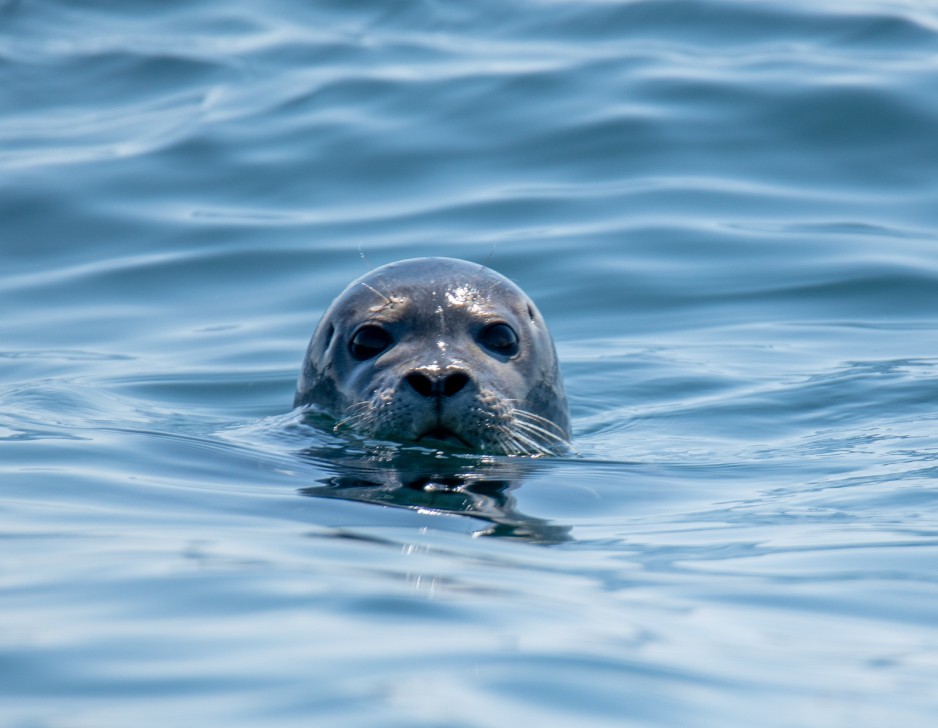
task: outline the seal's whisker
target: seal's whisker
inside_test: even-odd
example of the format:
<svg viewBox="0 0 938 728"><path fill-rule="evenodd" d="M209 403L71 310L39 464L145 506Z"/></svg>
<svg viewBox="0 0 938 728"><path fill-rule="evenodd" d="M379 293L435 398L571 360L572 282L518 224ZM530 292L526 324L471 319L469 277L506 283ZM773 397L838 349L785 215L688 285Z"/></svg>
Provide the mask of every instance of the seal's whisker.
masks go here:
<svg viewBox="0 0 938 728"><path fill-rule="evenodd" d="M366 417L370 412L372 408L371 402L367 401L359 401L348 406L346 410L348 413L345 417L337 421L332 430L337 431L342 428L348 427L353 429L357 426L365 423Z"/></svg>
<svg viewBox="0 0 938 728"><path fill-rule="evenodd" d="M516 421L516 425L520 428L523 428L532 433L537 433L541 435L545 438L557 442L566 442L565 438L540 426L534 422L527 421L519 416Z"/></svg>
<svg viewBox="0 0 938 728"><path fill-rule="evenodd" d="M542 454L551 454L555 452L558 445L565 446L567 441L564 439L535 425L519 420L514 423L515 429L520 432L524 432L529 437L536 441Z"/></svg>
<svg viewBox="0 0 938 728"><path fill-rule="evenodd" d="M517 430L515 430L512 434L513 439L517 442L527 445L535 452L544 454L544 447L527 435ZM527 454L534 454L529 451Z"/></svg>
<svg viewBox="0 0 938 728"><path fill-rule="evenodd" d="M343 429L355 429L357 424L359 424L355 418L351 417L347 417L337 421L333 427L333 432L338 432Z"/></svg>
<svg viewBox="0 0 938 728"><path fill-rule="evenodd" d="M485 439L485 444L482 449L495 453L508 453L510 450L510 444L504 427L501 423L497 422L494 414L484 410L477 410L476 413L482 420L490 420L485 425L486 431L488 435ZM493 447L487 447L490 443Z"/></svg>
<svg viewBox="0 0 938 728"><path fill-rule="evenodd" d="M529 438L523 435L516 430L514 430L509 433L510 440L518 452L518 454L525 455L532 454L532 446L536 451L536 444Z"/></svg>
<svg viewBox="0 0 938 728"><path fill-rule="evenodd" d="M517 441L515 437L511 436L506 438L507 442L503 447L504 454L509 455L526 455L530 454L527 448Z"/></svg>
<svg viewBox="0 0 938 728"><path fill-rule="evenodd" d="M515 443L511 437L504 433L503 433L497 438L496 443L500 451L505 454L521 454L519 446Z"/></svg>
<svg viewBox="0 0 938 728"><path fill-rule="evenodd" d="M394 302L391 297L381 292L366 282L362 282L361 285L377 295L384 300L385 305L390 305Z"/></svg>
<svg viewBox="0 0 938 728"><path fill-rule="evenodd" d="M524 437L528 438L532 442L536 443L539 448L543 450L549 450L550 448L549 443L545 441L543 435L538 432L533 432L530 430L524 430L519 427L518 430L519 434L524 432Z"/></svg>
<svg viewBox="0 0 938 728"><path fill-rule="evenodd" d="M371 403L366 401L367 402L360 402L353 404L346 408L347 417L358 417L368 412L371 408Z"/></svg>
<svg viewBox="0 0 938 728"><path fill-rule="evenodd" d="M522 401L517 399L506 399L505 401L512 405L515 413L519 413L532 419L538 420L553 427L560 429L558 425L554 421L536 413L521 407Z"/></svg>
<svg viewBox="0 0 938 728"><path fill-rule="evenodd" d="M490 432L494 435L493 439L500 452L504 454L523 454L524 450L514 439L514 433L506 427L503 422L498 422L491 426ZM485 416L491 420L496 419L494 413L488 412L484 412Z"/></svg>
<svg viewBox="0 0 938 728"><path fill-rule="evenodd" d="M547 418L529 411L517 408L514 412L516 416L529 420L553 429L560 435L561 439L566 439L562 430L555 422Z"/></svg>
<svg viewBox="0 0 938 728"><path fill-rule="evenodd" d="M542 432L522 427L521 423L516 423L516 429L537 442L542 449L550 450L560 444L566 442L557 440L553 441Z"/></svg>
<svg viewBox="0 0 938 728"><path fill-rule="evenodd" d="M563 444L566 440L546 430L533 422L528 422L516 416L518 414L531 414L521 410L512 410L510 421L506 421L493 412L480 409L477 413L489 421L489 426L494 435L495 444L506 454L527 455L548 455L553 452L549 444L551 440Z"/></svg>

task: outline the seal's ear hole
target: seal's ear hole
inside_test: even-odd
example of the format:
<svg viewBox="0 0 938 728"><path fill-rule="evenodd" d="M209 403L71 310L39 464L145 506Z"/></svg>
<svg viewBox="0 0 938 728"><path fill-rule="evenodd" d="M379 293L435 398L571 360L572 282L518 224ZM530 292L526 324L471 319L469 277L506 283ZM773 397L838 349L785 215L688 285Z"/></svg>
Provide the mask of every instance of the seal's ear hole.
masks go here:
<svg viewBox="0 0 938 728"><path fill-rule="evenodd" d="M364 325L354 333L349 343L349 350L354 358L363 361L376 357L392 345L392 338L386 330L377 325Z"/></svg>
<svg viewBox="0 0 938 728"><path fill-rule="evenodd" d="M330 323L325 337L325 341L323 349L326 350L328 349L332 341L335 331L334 325Z"/></svg>
<svg viewBox="0 0 938 728"><path fill-rule="evenodd" d="M535 321L535 315L533 307L529 304L527 307L527 311L530 319L532 322Z"/></svg>
<svg viewBox="0 0 938 728"><path fill-rule="evenodd" d="M479 337L479 340L483 347L494 353L502 356L511 357L518 353L520 346L518 335L508 324L502 323L493 323L483 329Z"/></svg>

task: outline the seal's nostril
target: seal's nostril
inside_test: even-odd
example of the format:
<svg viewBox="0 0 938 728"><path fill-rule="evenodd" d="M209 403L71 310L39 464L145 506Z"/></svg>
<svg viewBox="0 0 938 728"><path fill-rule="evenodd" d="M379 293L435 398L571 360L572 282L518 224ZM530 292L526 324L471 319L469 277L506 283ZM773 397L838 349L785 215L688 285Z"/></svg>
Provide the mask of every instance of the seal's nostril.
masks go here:
<svg viewBox="0 0 938 728"><path fill-rule="evenodd" d="M403 378L418 394L424 397L450 397L461 391L470 380L469 376L462 372L455 372L444 376L438 379L430 377L420 372L412 372Z"/></svg>
<svg viewBox="0 0 938 728"><path fill-rule="evenodd" d="M469 381L469 376L462 372L456 372L447 376L442 382L442 394L447 397L455 394L462 390Z"/></svg>
<svg viewBox="0 0 938 728"><path fill-rule="evenodd" d="M418 372L413 372L405 376L405 380L419 395L426 397L433 396L435 388L434 383L430 378L425 375Z"/></svg>

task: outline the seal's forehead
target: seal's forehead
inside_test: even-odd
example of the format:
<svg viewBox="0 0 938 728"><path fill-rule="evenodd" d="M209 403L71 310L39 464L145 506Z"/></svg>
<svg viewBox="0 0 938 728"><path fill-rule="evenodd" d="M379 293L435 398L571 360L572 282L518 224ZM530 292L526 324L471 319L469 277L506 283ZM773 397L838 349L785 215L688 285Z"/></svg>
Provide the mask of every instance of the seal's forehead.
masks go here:
<svg viewBox="0 0 938 728"><path fill-rule="evenodd" d="M417 311L425 313L443 310L462 311L470 315L491 315L508 309L522 310L528 299L517 286L499 274L481 265L453 259L439 258L423 258L393 263L378 269L352 283L341 298L345 298L362 312L366 311L372 316L392 319L412 315Z"/></svg>
<svg viewBox="0 0 938 728"><path fill-rule="evenodd" d="M423 314L450 312L463 312L469 315L482 316L518 307L521 302L514 296L507 299L499 288L489 283L481 285L460 280L439 280L431 282L397 282L391 287L378 288L366 282L361 282L354 294L358 307L372 316L380 318L396 319Z"/></svg>

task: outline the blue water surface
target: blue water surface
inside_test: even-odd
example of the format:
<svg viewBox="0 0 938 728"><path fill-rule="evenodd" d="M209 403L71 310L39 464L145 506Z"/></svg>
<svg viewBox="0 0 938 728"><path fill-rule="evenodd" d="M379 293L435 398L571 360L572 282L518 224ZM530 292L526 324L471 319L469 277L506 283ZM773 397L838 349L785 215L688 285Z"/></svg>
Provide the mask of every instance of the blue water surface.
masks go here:
<svg viewBox="0 0 938 728"><path fill-rule="evenodd" d="M922 0L476 0L460 3L419 0L220 2L0 0L0 726L15 728L129 726L554 727L580 726L932 728L938 719L938 5ZM289 409L302 355L319 316L346 283L376 265L427 254L483 261L519 283L537 302L554 332L572 408L575 453L557 458L490 458L368 443L311 422Z"/></svg>

